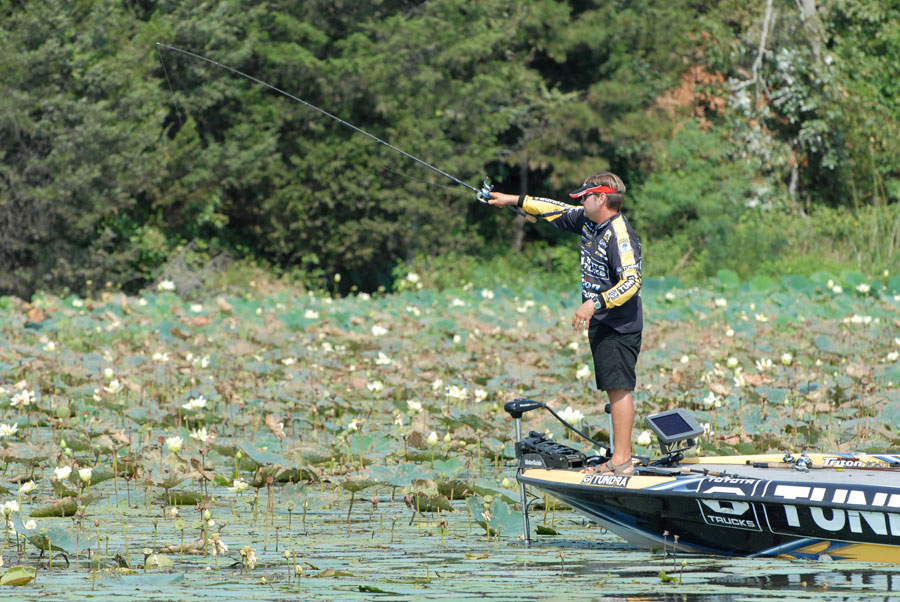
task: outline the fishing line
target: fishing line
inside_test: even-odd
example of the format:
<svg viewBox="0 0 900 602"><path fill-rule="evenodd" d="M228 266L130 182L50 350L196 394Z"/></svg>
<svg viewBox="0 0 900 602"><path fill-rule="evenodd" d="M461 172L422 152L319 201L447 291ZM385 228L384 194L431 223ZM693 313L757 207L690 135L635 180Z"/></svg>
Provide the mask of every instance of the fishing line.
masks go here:
<svg viewBox="0 0 900 602"><path fill-rule="evenodd" d="M454 182L476 193L476 200L483 203L487 204L492 187L489 180L485 179L483 186L479 189L448 173L364 130L344 120L329 112L268 83L234 68L198 54L162 43L156 42L157 50L164 48L215 65L260 85L268 88L326 116L351 129L368 137L373 140L434 171ZM518 207L510 206L506 208L526 217L529 215ZM162 56L160 51L160 59L162 63ZM165 72L165 65L163 61L163 67Z"/></svg>
<svg viewBox="0 0 900 602"><path fill-rule="evenodd" d="M382 169L386 171L410 180L423 183L428 185L433 186L452 192L460 192L459 190L450 186L443 185L423 179L415 177L409 175L392 169L382 164Z"/></svg>
<svg viewBox="0 0 900 602"><path fill-rule="evenodd" d="M161 45L157 44L157 50L163 69L166 80L172 94L173 102L173 106L175 109L179 124L180 127L183 127L183 124L178 107L175 93L169 77L165 63L161 54L160 46Z"/></svg>

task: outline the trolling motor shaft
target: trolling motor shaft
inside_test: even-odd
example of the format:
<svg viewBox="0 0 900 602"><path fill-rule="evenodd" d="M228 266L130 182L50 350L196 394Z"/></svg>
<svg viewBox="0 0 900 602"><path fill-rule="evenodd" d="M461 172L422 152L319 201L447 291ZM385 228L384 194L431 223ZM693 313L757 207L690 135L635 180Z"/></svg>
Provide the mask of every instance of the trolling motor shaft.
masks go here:
<svg viewBox="0 0 900 602"><path fill-rule="evenodd" d="M504 410L514 418L516 443L516 448L522 440L521 418L524 413L540 407L546 407L543 403L520 398L504 404ZM528 510L527 495L524 482L519 481L520 497L522 507L524 534L526 547L530 547L530 528L528 514ZM517 473L521 472L521 464L517 469Z"/></svg>

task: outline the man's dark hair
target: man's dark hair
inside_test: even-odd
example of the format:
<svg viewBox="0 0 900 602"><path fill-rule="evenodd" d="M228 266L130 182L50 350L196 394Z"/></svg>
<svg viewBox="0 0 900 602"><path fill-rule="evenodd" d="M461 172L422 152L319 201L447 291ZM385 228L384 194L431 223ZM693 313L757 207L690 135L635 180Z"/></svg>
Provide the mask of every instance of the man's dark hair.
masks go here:
<svg viewBox="0 0 900 602"><path fill-rule="evenodd" d="M607 193L607 204L609 208L615 211L619 211L624 201L624 195L626 188L620 177L611 172L606 171L594 173L585 180L585 184L589 184L597 186L608 186L615 189L617 193Z"/></svg>

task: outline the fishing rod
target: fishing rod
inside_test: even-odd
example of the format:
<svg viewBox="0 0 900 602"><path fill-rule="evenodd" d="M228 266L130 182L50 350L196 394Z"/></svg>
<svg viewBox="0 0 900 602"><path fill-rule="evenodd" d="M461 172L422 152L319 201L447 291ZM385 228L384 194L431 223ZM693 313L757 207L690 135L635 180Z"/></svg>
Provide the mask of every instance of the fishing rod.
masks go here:
<svg viewBox="0 0 900 602"><path fill-rule="evenodd" d="M405 151L366 131L309 102L295 96L277 87L234 68L198 54L162 43L156 42L157 50L161 48L179 53L214 65L268 88L326 116L351 129L368 137L378 143L391 149L460 185L476 193L476 200L487 205L493 188L490 178L484 178L482 186L477 188L458 178ZM531 217L524 210L510 205L509 209L522 216ZM160 52L160 58L165 72L165 65Z"/></svg>

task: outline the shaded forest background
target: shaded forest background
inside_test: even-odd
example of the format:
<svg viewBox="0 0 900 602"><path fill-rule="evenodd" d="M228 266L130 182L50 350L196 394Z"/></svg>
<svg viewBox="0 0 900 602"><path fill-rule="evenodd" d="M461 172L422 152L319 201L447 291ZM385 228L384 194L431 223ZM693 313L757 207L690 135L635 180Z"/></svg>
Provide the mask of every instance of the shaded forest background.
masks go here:
<svg viewBox="0 0 900 602"><path fill-rule="evenodd" d="M698 277L729 267L743 276L846 267L880 273L900 265L900 7L890 0L639 0L597 1L329 0L240 2L0 0L0 293L28 298L37 291L88 293L109 286L133 292L164 277L180 277L188 290L192 278L232 261L292 275L310 287L327 288L373 290L411 269L433 280L464 265L488 265L514 250L529 265L562 272L574 283L577 241L473 201L473 194L304 106L214 65L155 47L156 41L183 48L236 68L308 101L471 183L490 175L499 190L561 198L592 172L607 168L620 174L629 186L625 210L644 242L645 274Z"/></svg>

